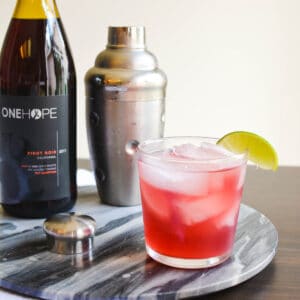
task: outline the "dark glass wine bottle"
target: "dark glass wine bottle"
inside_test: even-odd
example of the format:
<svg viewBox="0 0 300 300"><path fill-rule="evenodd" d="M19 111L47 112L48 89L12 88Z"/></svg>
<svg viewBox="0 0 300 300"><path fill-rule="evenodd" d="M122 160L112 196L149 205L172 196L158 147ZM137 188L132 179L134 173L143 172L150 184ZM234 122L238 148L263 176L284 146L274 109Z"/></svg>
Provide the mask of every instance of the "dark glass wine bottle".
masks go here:
<svg viewBox="0 0 300 300"><path fill-rule="evenodd" d="M32 218L46 217L52 214L68 210L73 207L76 200L76 79L73 61L56 5L55 0L18 0L2 48L0 59L0 201L5 211L13 216Z"/></svg>

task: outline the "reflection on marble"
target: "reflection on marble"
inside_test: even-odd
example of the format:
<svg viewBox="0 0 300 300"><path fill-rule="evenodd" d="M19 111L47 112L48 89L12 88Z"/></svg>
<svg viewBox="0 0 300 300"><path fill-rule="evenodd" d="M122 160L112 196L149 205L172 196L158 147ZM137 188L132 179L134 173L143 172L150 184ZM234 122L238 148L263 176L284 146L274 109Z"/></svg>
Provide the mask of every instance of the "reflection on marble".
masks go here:
<svg viewBox="0 0 300 300"><path fill-rule="evenodd" d="M97 220L97 229L94 244L94 251L88 254L73 256L58 255L48 251L45 236L42 229L43 219L33 220L16 219L8 216L0 215L0 286L21 293L51 300L84 299L150 299L154 298L175 299L205 294L233 286L246 280L258 273L270 263L275 254L278 240L277 231L271 222L264 216L248 206L242 205L239 220L233 256L220 266L214 268L201 270L184 270L172 268L157 263L147 256L145 252L141 211L140 206L130 207L115 207L104 205L99 205L98 197L94 194L90 194L85 190L82 194L75 208L76 212L90 215Z"/></svg>

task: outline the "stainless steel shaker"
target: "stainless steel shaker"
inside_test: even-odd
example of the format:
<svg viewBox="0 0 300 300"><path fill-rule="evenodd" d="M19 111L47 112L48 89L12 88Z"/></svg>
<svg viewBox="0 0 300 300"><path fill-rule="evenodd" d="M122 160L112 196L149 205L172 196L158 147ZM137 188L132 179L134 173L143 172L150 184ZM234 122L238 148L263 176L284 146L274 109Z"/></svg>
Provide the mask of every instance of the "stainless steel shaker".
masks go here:
<svg viewBox="0 0 300 300"><path fill-rule="evenodd" d="M145 28L141 26L130 26L128 27L108 27L108 43L106 49L97 56L94 67L89 70L85 76L86 96L86 115L88 140L92 166L95 174L98 191L102 202L113 205L125 206L136 205L140 203L139 185L136 158L133 154L138 143L145 139L162 137L164 129L165 99L167 80L166 76L158 67L157 58L147 50L145 44Z"/></svg>

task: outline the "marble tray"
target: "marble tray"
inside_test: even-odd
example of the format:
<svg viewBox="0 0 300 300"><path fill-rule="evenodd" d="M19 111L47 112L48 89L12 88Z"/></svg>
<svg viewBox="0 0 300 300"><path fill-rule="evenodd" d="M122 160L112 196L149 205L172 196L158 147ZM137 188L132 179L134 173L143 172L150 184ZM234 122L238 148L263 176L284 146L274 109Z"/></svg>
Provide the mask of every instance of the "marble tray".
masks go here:
<svg viewBox="0 0 300 300"><path fill-rule="evenodd" d="M245 205L241 205L240 215L234 248L234 252L231 258L221 265L215 268L200 270L183 270L168 267L155 262L145 254L141 210L141 206L129 207L113 207L99 204L97 195L83 191L74 211L92 215L97 221L97 230L95 238L95 247L92 255L78 256L67 256L54 254L47 250L46 241L42 228L43 220L29 220L17 219L4 215L0 209L0 286L19 293L41 298L55 300L88 299L92 300L101 299L153 299L157 298L176 299L206 294L234 286L250 278L258 273L270 263L275 254L278 241L278 234L273 224L266 217L256 210Z"/></svg>

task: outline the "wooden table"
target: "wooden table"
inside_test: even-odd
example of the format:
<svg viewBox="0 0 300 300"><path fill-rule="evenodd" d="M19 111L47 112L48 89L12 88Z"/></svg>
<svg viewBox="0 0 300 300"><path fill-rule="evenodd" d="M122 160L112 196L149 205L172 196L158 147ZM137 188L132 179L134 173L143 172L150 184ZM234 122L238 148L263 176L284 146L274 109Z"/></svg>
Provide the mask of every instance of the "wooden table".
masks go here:
<svg viewBox="0 0 300 300"><path fill-rule="evenodd" d="M247 173L246 183L244 191L243 202L260 211L268 217L277 228L279 236L279 242L278 251L274 259L270 265L258 275L244 283L232 288L206 296L198 298L212 300L216 299L229 300L241 299L269 300L279 300L288 299L293 300L300 299L300 167L280 167L277 172L265 171L253 167L249 167Z"/></svg>

